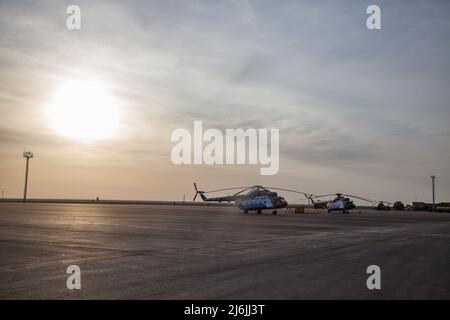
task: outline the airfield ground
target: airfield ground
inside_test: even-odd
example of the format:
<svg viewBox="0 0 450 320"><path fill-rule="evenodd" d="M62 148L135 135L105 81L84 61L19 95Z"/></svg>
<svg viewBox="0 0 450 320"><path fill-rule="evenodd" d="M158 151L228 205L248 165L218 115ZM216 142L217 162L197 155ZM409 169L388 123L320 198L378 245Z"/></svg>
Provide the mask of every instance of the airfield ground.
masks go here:
<svg viewBox="0 0 450 320"><path fill-rule="evenodd" d="M440 213L354 211L348 215L327 213L320 210L308 209L306 214L280 213L275 217L269 212L262 215L245 215L235 208L225 207L210 207L146 205L0 203L0 299L284 299L329 299L342 298L369 299L392 298L418 299L423 298L450 299L450 214ZM368 290L366 286L366 267L374 264L381 267L381 290ZM81 290L68 290L66 268L74 264L81 268Z"/></svg>

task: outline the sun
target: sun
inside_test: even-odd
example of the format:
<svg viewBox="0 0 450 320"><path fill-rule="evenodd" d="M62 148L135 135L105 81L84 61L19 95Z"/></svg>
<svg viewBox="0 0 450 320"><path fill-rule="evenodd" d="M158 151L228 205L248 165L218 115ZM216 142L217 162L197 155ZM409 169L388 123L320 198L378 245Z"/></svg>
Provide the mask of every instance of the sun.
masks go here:
<svg viewBox="0 0 450 320"><path fill-rule="evenodd" d="M119 121L119 112L116 102L108 92L103 84L97 81L85 80L70 80L55 91L53 98L47 109L47 112L50 124L59 135L79 140L88 141L93 141L111 138L117 130Z"/></svg>

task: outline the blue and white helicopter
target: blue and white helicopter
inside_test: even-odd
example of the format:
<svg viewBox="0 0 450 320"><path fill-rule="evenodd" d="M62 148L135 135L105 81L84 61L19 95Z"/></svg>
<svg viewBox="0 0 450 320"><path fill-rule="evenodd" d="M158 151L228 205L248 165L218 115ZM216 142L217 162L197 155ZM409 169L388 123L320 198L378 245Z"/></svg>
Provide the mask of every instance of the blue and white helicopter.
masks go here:
<svg viewBox="0 0 450 320"><path fill-rule="evenodd" d="M335 194L319 195L314 195L308 198L310 199L316 209L321 208L326 208L329 213L336 212L349 213L349 209L350 210L357 208L351 198L355 198L373 204L378 201L348 194L338 193ZM333 199L323 201L317 200L323 197L328 197L331 196L337 196Z"/></svg>
<svg viewBox="0 0 450 320"><path fill-rule="evenodd" d="M284 197L278 195L277 192L270 191L269 188L275 190L291 192L301 194L309 199L312 195L299 191L286 189L267 187L256 185L249 187L241 187L229 188L207 191L199 191L195 182L194 187L196 192L193 200L194 202L199 193L203 201L212 202L234 202L240 210L241 209L246 214L252 211L256 211L257 214L261 214L263 210L272 210L273 215L277 214L277 209L287 208L288 204ZM237 190L242 189L230 196L213 197L209 198L204 194L227 191Z"/></svg>

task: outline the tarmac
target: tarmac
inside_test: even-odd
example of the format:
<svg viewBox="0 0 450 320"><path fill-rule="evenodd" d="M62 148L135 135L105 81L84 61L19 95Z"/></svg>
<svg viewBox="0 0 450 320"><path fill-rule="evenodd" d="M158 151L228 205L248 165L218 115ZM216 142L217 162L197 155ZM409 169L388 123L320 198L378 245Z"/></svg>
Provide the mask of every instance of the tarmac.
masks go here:
<svg viewBox="0 0 450 320"><path fill-rule="evenodd" d="M349 214L329 214L323 210L307 209L305 214L296 214L282 210L275 216L268 212L261 215L251 214L246 215L234 207L221 207L126 204L0 203L0 299L450 299L450 214L442 213L354 210ZM66 283L69 276L66 272L69 265L78 265L81 271L81 290L68 290ZM366 283L369 276L366 271L369 265L378 265L381 271L381 289L368 290Z"/></svg>

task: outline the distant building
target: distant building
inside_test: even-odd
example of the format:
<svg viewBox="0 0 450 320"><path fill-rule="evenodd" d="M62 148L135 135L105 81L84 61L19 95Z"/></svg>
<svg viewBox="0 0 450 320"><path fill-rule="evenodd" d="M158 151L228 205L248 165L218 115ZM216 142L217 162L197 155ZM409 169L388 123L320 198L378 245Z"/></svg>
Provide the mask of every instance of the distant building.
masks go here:
<svg viewBox="0 0 450 320"><path fill-rule="evenodd" d="M433 207L432 203L418 202L413 202L412 204L413 210L418 211L432 211ZM436 203L436 211L445 212L450 212L450 202L439 202L441 203Z"/></svg>

